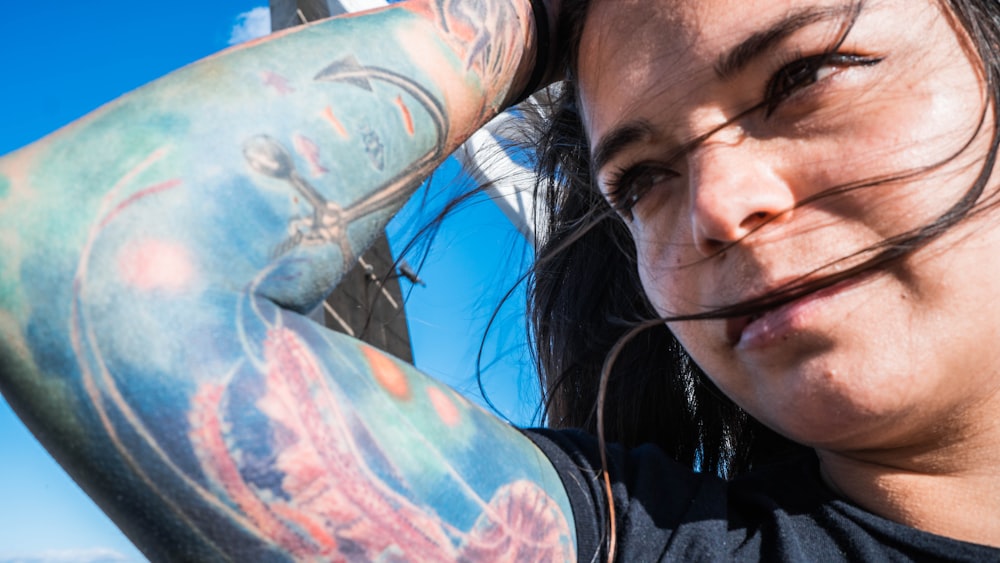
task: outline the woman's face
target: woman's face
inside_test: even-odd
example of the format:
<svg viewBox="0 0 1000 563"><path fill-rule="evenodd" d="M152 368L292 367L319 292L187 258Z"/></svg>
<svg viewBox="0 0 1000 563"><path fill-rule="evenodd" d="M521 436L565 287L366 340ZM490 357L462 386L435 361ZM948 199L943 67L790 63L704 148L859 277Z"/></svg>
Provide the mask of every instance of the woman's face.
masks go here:
<svg viewBox="0 0 1000 563"><path fill-rule="evenodd" d="M977 130L986 104L980 68L956 22L932 0L867 0L859 12L853 0L594 0L583 31L578 70L580 100L599 187L624 217L636 242L640 274L648 297L664 317L697 313L767 294L792 280L836 272L872 255L859 251L936 218L965 194L979 173L992 129ZM973 217L909 258L749 318L670 323L681 343L722 390L761 421L804 444L833 449L916 447L937 435L926 432L980 420L1000 387L1000 232L995 215ZM888 180L831 196L830 190L874 180Z"/></svg>

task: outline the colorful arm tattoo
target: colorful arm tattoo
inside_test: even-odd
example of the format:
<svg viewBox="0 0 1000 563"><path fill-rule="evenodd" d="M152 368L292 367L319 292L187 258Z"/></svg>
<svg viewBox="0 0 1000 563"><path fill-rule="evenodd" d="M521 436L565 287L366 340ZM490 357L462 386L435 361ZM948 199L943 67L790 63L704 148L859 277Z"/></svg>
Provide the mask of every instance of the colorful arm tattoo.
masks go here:
<svg viewBox="0 0 1000 563"><path fill-rule="evenodd" d="M495 114L531 71L518 68L529 34L530 5L519 0L431 0L407 3L365 16L326 22L225 53L183 69L0 161L0 390L37 436L134 541L151 557L193 560L573 560L575 541L568 502L551 464L525 438L408 366L343 335L330 332L301 315L316 305L406 198L460 141Z"/></svg>

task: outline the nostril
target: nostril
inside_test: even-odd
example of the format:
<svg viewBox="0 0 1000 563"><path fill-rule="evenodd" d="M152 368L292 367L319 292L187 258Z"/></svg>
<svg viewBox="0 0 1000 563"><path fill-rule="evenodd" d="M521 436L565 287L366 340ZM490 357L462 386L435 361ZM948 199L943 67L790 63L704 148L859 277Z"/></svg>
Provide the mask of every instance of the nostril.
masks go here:
<svg viewBox="0 0 1000 563"><path fill-rule="evenodd" d="M768 220L770 216L770 214L764 211L758 211L747 216L742 222L740 226L743 229L748 231L756 228L760 226Z"/></svg>

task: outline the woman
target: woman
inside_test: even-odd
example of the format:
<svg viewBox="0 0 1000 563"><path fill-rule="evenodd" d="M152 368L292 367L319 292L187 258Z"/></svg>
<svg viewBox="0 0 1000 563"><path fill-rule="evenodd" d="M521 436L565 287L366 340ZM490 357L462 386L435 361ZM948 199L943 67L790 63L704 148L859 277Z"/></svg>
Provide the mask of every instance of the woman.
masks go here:
<svg viewBox="0 0 1000 563"><path fill-rule="evenodd" d="M995 313L984 306L995 280L988 249L995 232L989 213L996 191L994 181L997 7L985 2L887 2L707 2L658 10L624 3L593 2L574 30L580 45L570 65L574 80L553 120L546 163L563 184L550 184L553 221L538 273L534 320L557 422L596 430L597 381L610 345L627 331L616 319L667 317L669 332L656 325L615 360L604 405L611 440L634 444L654 440L677 459L733 475L793 448L731 409L705 377L758 421L818 453L824 483L837 494L878 515L950 537L996 546L996 499L982 496L996 459L994 359L990 351ZM943 508L965 497L968 518ZM605 199L619 216L592 217ZM624 248L613 268L597 263ZM580 222L596 224L581 236ZM645 293L649 304L630 296Z"/></svg>
<svg viewBox="0 0 1000 563"><path fill-rule="evenodd" d="M571 181L552 201L557 217L538 272L538 331L549 376L570 382L554 392L554 424L583 424L594 407L595 366L609 360L614 437L631 446L653 435L667 447L599 448L594 438L572 431L513 432L399 362L303 318L413 187L471 131L544 78L546 10L525 1L409 2L358 18L329 22L208 60L164 79L0 161L0 214L4 395L45 444L152 559L558 560L688 558L997 558L1000 539L992 489L1000 437L993 414L997 383L985 339L993 336L990 218L995 127L989 29L961 4L906 1L628 2L605 0L559 6L557 30L568 46L570 87L549 138L560 159L552 177ZM675 365L674 414L693 433L677 440L643 426L651 415L629 412L626 393L659 407L659 362ZM816 457L783 454L781 439L742 425L742 414L687 374L692 359L732 401L769 427L817 452ZM627 325L646 316L668 317L667 327L639 333L622 353L612 347ZM739 475L730 483L685 468L670 457L706 468ZM559 355L569 329L582 324L578 353ZM264 89L267 73L280 73L288 89ZM410 48L386 57L378 44L397 40ZM618 378L643 365L644 388ZM593 307L610 330L585 324ZM605 293L575 282L592 276Z"/></svg>

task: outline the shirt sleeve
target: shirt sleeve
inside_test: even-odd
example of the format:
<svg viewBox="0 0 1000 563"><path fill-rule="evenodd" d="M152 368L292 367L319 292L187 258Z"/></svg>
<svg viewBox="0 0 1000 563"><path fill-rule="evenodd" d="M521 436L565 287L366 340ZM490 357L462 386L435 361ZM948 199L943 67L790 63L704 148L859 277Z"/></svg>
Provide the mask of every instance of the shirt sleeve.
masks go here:
<svg viewBox="0 0 1000 563"><path fill-rule="evenodd" d="M615 510L617 556L621 561L659 560L666 554L680 523L695 518L701 522L725 522L725 494L723 482L715 476L699 474L669 458L660 448L647 444L630 450L611 444L608 448L608 467ZM535 429L523 431L548 457L559 474L571 503L576 529L579 561L606 561L610 526L604 482L602 478L598 443L596 438L580 431L564 430ZM720 532L725 536L724 524Z"/></svg>

